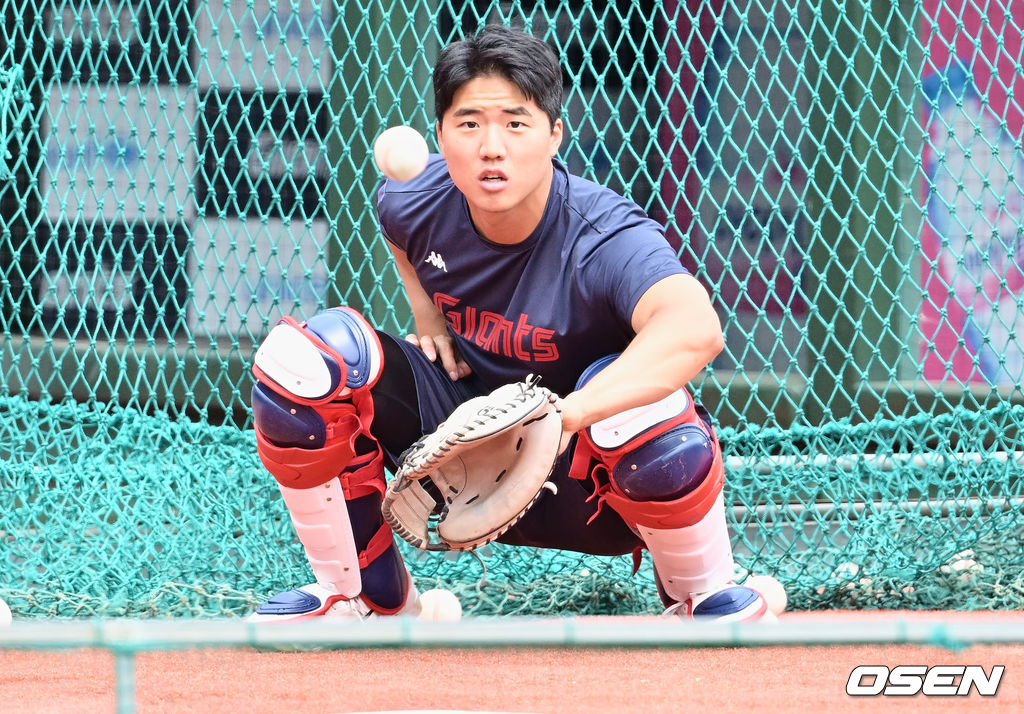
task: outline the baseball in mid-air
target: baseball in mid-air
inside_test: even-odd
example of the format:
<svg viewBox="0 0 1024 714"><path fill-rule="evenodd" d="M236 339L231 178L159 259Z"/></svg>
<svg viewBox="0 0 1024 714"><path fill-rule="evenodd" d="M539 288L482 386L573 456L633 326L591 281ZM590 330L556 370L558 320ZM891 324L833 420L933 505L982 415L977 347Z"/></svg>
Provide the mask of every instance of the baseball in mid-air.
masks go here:
<svg viewBox="0 0 1024 714"><path fill-rule="evenodd" d="M408 126L400 125L388 128L379 135L374 144L374 159L381 172L387 177L397 181L407 181L419 175L428 164L429 150L426 140L418 131Z"/></svg>

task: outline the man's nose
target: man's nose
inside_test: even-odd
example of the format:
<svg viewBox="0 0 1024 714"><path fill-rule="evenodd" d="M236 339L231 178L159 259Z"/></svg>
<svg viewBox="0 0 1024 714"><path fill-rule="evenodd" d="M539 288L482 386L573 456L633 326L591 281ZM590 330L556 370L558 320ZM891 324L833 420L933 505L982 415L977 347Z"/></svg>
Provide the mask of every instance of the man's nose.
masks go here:
<svg viewBox="0 0 1024 714"><path fill-rule="evenodd" d="M503 158L507 152L501 127L495 126L489 126L484 130L480 146L480 158L491 159Z"/></svg>

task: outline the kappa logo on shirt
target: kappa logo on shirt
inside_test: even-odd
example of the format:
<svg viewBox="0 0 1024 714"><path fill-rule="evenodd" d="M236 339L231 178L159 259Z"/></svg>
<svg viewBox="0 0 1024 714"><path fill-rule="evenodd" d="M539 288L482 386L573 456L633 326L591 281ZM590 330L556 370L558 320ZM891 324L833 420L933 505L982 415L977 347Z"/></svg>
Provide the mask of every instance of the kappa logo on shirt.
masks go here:
<svg viewBox="0 0 1024 714"><path fill-rule="evenodd" d="M448 272L443 257L435 251L431 251L429 256L425 260L424 262L429 263L435 267L447 273Z"/></svg>

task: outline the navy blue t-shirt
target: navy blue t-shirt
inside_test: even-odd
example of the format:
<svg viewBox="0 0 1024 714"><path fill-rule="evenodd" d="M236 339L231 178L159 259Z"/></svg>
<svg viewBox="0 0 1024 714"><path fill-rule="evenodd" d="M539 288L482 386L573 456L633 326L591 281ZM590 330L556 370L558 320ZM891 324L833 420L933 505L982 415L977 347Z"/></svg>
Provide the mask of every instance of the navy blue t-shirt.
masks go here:
<svg viewBox="0 0 1024 714"><path fill-rule="evenodd" d="M530 373L542 376L542 384L562 396L572 391L582 370L601 357L623 350L634 336L630 321L633 309L646 290L665 277L686 272L665 237L663 227L645 215L636 204L593 182L571 175L560 161L554 161L554 178L543 217L535 231L523 242L508 246L489 241L475 230L464 195L452 183L445 160L434 154L423 174L408 182L385 181L378 191L377 212L384 236L406 254L426 292L445 317L461 355L488 389L521 380Z"/></svg>

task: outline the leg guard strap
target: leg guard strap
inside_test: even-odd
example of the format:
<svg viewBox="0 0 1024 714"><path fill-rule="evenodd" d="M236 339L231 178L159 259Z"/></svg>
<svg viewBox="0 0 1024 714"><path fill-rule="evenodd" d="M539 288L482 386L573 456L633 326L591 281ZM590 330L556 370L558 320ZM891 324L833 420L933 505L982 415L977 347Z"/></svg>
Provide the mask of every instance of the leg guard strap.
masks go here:
<svg viewBox="0 0 1024 714"><path fill-rule="evenodd" d="M279 446L271 442L261 427L261 419L257 415L256 436L258 453L263 464L281 485L300 489L318 486L336 477L343 468L352 462L355 455L354 443L361 430L361 421L352 402L345 402L321 409L325 417L327 438L321 448L306 448L290 446Z"/></svg>
<svg viewBox="0 0 1024 714"><path fill-rule="evenodd" d="M358 553L358 563L361 570L365 569L373 562L383 555L392 545L394 541L392 531L389 525L384 522L367 544L363 550Z"/></svg>
<svg viewBox="0 0 1024 714"><path fill-rule="evenodd" d="M386 490L383 463L383 453L381 447L375 444L375 451L360 457L352 464L338 477L345 495L346 500L350 501L368 495L376 493L382 496Z"/></svg>
<svg viewBox="0 0 1024 714"><path fill-rule="evenodd" d="M369 437L369 427L374 415L372 395L367 391L351 395L350 399L312 407L298 402L287 395L281 395L262 383L257 383L251 390L257 450L263 464L281 484L295 488L310 488L324 483L338 475L357 458L357 440L361 436ZM379 446L375 444L377 456L381 454Z"/></svg>

